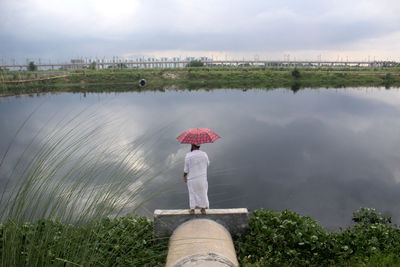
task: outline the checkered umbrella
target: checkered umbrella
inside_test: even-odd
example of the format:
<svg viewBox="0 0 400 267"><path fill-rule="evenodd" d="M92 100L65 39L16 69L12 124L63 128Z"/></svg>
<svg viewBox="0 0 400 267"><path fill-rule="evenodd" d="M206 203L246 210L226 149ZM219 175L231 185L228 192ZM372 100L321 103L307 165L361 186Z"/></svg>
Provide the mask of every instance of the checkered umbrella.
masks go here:
<svg viewBox="0 0 400 267"><path fill-rule="evenodd" d="M221 137L217 135L217 134L206 128L192 128L185 131L176 138L182 143L193 144L198 145L204 143L212 143L217 139Z"/></svg>

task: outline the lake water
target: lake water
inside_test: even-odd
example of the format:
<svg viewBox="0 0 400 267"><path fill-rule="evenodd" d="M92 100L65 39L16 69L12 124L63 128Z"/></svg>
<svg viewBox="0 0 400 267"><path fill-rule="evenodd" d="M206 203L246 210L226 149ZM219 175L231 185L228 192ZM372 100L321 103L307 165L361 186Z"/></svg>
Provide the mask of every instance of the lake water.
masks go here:
<svg viewBox="0 0 400 267"><path fill-rule="evenodd" d="M208 153L211 163L208 171L210 208L223 208L246 207L252 210L261 208L279 210L289 209L311 217L327 228L333 229L350 225L352 213L360 207L372 207L386 215L392 216L395 223L400 223L400 92L396 89L387 90L381 88L305 89L294 93L288 89L264 90L246 90L178 91L107 94L76 94L66 93L50 95L0 98L0 150L2 156L15 136L1 170L2 179L0 185L4 189L8 175L24 149L38 133L44 139L62 122L81 114L76 127L94 127L105 124L98 135L87 141L89 148L91 140L97 140L95 144L112 140L111 145L127 143L142 135L149 136L146 142L153 142L145 148L147 166L162 172L146 188L153 193L168 188L167 192L151 197L139 211L149 216L155 208L165 209L188 208L187 189L182 180L184 156L191 146L179 144L176 138L183 130L194 127L210 128L223 137L212 144L205 144L200 148ZM114 164L118 164L118 154L114 156ZM15 135L21 124L22 129Z"/></svg>

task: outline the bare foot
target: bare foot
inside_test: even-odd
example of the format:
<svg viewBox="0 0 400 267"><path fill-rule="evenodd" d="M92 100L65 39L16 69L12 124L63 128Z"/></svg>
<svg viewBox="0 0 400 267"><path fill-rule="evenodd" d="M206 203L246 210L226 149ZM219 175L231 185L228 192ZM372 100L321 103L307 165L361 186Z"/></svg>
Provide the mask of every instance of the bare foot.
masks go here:
<svg viewBox="0 0 400 267"><path fill-rule="evenodd" d="M206 214L206 212L205 208L201 208L200 210L202 214Z"/></svg>
<svg viewBox="0 0 400 267"><path fill-rule="evenodd" d="M195 214L195 210L194 209L190 209L189 212L191 214Z"/></svg>

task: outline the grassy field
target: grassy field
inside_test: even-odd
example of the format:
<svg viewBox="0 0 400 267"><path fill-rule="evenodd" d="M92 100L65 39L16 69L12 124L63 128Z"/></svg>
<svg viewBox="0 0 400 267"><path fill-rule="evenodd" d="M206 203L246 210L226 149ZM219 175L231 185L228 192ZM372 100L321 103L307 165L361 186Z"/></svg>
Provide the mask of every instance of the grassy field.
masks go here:
<svg viewBox="0 0 400 267"><path fill-rule="evenodd" d="M297 69L289 68L263 68L259 67L245 68L223 67L219 68L191 68L169 69L121 69L99 70L84 70L56 72L30 72L26 71L18 72L0 72L0 90L3 95L24 94L31 94L45 92L105 92L138 91L148 90L152 91L175 90L190 89L188 90L205 89L232 88L242 89L257 88L269 89L280 88L287 88L296 91L303 88L330 88L353 87L400 87L400 68L301 68ZM139 79L144 79L148 82L145 87L139 86Z"/></svg>

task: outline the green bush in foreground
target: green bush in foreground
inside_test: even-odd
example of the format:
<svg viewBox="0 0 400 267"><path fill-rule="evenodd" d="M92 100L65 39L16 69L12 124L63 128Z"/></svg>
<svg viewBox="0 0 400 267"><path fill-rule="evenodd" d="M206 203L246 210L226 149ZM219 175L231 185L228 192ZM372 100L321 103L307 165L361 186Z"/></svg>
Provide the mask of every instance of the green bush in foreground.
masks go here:
<svg viewBox="0 0 400 267"><path fill-rule="evenodd" d="M288 210L280 212L260 209L250 219L248 234L236 236L235 246L241 266L400 266L400 230L398 226L390 225L390 218L382 216L373 209L362 208L353 214L353 219L356 223L347 229L336 233L328 232L309 217L305 217ZM141 216L128 216L117 219L105 219L78 226L56 222L49 220L40 220L35 223L19 223L9 220L4 224L0 224L0 266L164 266L167 250L168 239L158 239L153 232L153 222Z"/></svg>
<svg viewBox="0 0 400 267"><path fill-rule="evenodd" d="M382 216L380 213L376 213L374 209L366 208L361 208L361 209L353 213L353 219L356 223L355 225L347 229L336 235L338 245L347 252L340 255L345 259L349 257L357 259L362 262L369 262L368 258L373 257L380 254L383 257L389 255L400 255L400 227L390 225L391 218ZM398 256L396 260L400 260Z"/></svg>
<svg viewBox="0 0 400 267"><path fill-rule="evenodd" d="M236 243L237 251L240 261L244 264L250 264L271 265L282 264L307 265L319 263L324 263L331 258L330 252L332 249L331 235L309 217L303 217L291 211L287 210L280 212L262 209L254 212L254 215L250 218L249 231L247 235L240 236Z"/></svg>
<svg viewBox="0 0 400 267"><path fill-rule="evenodd" d="M0 225L0 266L119 266L163 266L167 251L167 240L161 240L156 238L153 233L153 222L144 217L137 216L135 217L129 216L117 219L106 219L80 226L67 225L49 220L41 220L35 223L27 223L20 225L10 221Z"/></svg>
<svg viewBox="0 0 400 267"><path fill-rule="evenodd" d="M400 227L390 225L390 217L384 217L373 209L362 208L353 214L354 225L343 231L336 233L328 232L309 217L304 217L288 210L279 212L262 209L254 212L254 214L250 219L248 234L238 236L235 242L236 249L241 265L270 266L280 265L305 266L309 265L322 266L375 266L378 261L386 262L389 266L400 265Z"/></svg>

